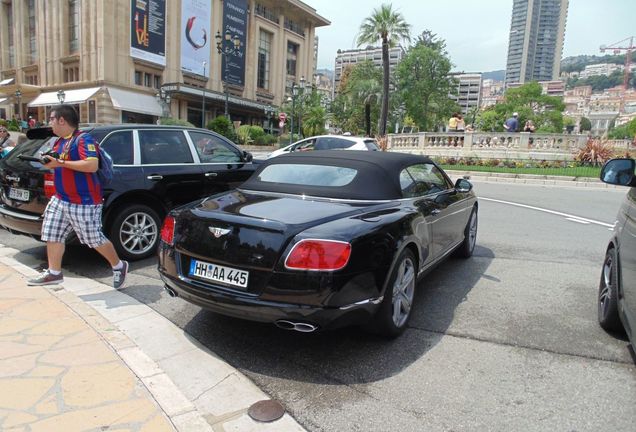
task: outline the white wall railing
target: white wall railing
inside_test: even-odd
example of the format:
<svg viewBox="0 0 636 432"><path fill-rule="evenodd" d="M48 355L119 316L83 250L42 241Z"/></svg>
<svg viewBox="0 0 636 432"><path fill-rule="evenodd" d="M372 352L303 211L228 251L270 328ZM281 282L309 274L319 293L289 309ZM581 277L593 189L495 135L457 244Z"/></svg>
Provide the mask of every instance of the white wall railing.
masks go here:
<svg viewBox="0 0 636 432"><path fill-rule="evenodd" d="M438 156L496 158L529 159L571 160L580 148L585 146L589 137L585 135L561 134L515 133L480 132L449 132L445 133L422 132L413 134L389 134L387 150ZM612 140L611 143L619 150L632 148L630 140Z"/></svg>

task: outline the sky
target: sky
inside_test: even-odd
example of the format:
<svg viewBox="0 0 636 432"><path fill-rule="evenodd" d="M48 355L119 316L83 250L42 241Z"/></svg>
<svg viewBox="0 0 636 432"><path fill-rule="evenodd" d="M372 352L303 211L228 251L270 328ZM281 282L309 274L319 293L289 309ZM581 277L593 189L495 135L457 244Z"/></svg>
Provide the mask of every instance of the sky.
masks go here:
<svg viewBox="0 0 636 432"><path fill-rule="evenodd" d="M361 22L383 3L391 3L395 9L403 15L407 23L411 24L411 35L417 37L423 30L430 30L446 41L448 51L455 71L482 72L505 69L513 0L399 0L302 0L315 9L319 15L331 21L331 25L315 29L319 40L318 68L333 69L337 49L357 49L355 41ZM585 54L590 55L600 55L599 46L611 45L631 36L636 36L636 0L570 0L566 25L563 57Z"/></svg>

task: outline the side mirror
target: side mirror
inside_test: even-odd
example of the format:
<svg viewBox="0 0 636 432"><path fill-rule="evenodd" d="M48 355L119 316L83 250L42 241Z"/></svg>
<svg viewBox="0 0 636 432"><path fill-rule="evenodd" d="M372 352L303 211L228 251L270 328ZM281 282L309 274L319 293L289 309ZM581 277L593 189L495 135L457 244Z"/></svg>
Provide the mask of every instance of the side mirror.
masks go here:
<svg viewBox="0 0 636 432"><path fill-rule="evenodd" d="M455 183L455 189L457 192L466 193L471 191L473 187L472 183L464 178L459 178Z"/></svg>
<svg viewBox="0 0 636 432"><path fill-rule="evenodd" d="M253 160L253 156L250 152L244 151L243 152L243 160L246 162L251 162Z"/></svg>
<svg viewBox="0 0 636 432"><path fill-rule="evenodd" d="M636 162L632 159L611 159L603 167L600 174L600 179L604 182L610 184L626 186L636 186L635 172Z"/></svg>

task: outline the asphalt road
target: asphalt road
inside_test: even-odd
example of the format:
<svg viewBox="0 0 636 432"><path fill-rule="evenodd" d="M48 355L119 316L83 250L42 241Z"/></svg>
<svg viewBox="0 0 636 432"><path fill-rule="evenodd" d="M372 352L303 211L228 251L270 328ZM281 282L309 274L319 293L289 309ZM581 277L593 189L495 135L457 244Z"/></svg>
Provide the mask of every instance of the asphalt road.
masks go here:
<svg viewBox="0 0 636 432"><path fill-rule="evenodd" d="M154 308L241 371L288 408L294 417L310 431L593 431L633 431L636 419L636 367L625 336L606 334L596 323L596 295L604 251L625 189L594 189L475 183L480 200L479 230L475 255L469 260L449 259L420 283L410 327L398 340L386 341L353 328L321 334L296 334L265 325L219 316L163 294L153 259L132 264L132 285L125 292ZM82 247L69 247L63 264L74 272L109 283L110 271L97 254ZM1 231L0 242L22 250L23 261L32 263L46 260L43 244Z"/></svg>

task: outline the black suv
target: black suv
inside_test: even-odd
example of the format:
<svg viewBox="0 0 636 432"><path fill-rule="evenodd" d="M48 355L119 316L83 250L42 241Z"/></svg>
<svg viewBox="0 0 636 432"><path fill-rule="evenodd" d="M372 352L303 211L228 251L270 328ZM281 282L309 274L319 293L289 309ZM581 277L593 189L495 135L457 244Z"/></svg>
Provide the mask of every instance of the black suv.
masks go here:
<svg viewBox="0 0 636 432"><path fill-rule="evenodd" d="M84 132L89 132L112 157L114 164L114 179L104 190L103 224L105 233L114 245L121 258L129 260L143 259L153 254L158 243L162 220L169 210L182 204L238 186L253 173L252 155L240 149L225 138L208 130L184 127L124 124L82 128ZM22 160L19 155L37 156L49 150L56 139L49 128L29 130L28 140L17 147L5 158L0 161L0 224L11 232L28 235L40 240L42 215L48 201L54 192L52 172L37 162Z"/></svg>

